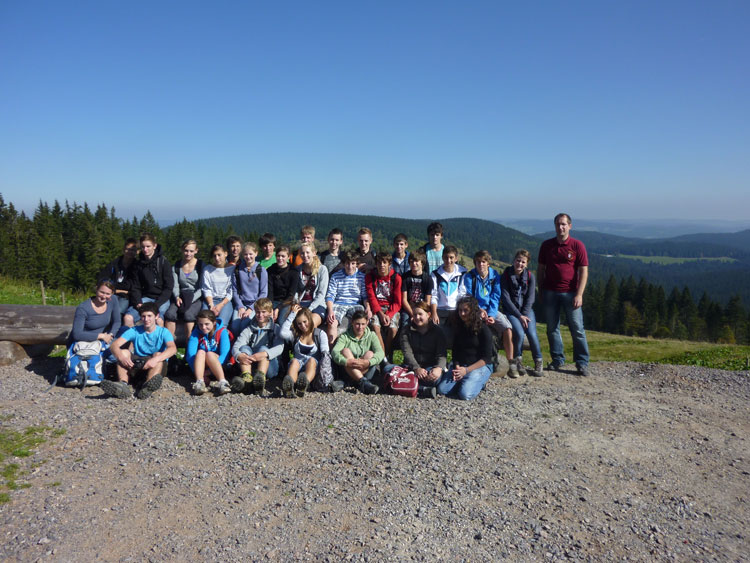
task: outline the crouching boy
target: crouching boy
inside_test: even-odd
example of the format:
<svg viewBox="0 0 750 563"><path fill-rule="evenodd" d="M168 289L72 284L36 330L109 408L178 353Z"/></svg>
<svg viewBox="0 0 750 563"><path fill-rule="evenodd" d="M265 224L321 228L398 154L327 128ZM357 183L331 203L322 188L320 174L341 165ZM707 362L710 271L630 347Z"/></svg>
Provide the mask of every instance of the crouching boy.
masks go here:
<svg viewBox="0 0 750 563"><path fill-rule="evenodd" d="M136 378L141 372L145 372L145 379L134 395L140 399L146 399L161 386L167 360L177 352L173 336L166 328L157 326L158 308L154 302L144 302L140 309L140 315L143 325L128 328L111 346L112 353L117 360L117 373L118 381L103 380L101 386L103 391L108 395L120 398L127 398L133 395L129 385L131 378Z"/></svg>
<svg viewBox="0 0 750 563"><path fill-rule="evenodd" d="M236 339L232 349L232 355L239 366L241 375L233 377L230 383L232 390L236 392L255 393L262 396L265 388L266 380L276 377L279 372L279 356L284 348L284 341L281 336L279 326L272 321L273 312L272 301L267 298L261 298L254 303L255 315L248 326L244 329Z"/></svg>
<svg viewBox="0 0 750 563"><path fill-rule="evenodd" d="M335 364L339 366L353 383L365 394L376 394L379 390L379 386L372 383L377 367L384 358L384 352L377 337L368 327L367 314L363 311L358 311L353 314L350 328L338 338L332 352L332 358Z"/></svg>

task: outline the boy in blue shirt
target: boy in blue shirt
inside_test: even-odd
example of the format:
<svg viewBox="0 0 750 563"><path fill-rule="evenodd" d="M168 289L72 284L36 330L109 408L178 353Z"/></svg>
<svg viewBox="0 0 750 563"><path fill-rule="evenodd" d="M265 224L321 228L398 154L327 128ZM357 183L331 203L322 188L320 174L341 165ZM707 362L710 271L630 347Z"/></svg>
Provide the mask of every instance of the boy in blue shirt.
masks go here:
<svg viewBox="0 0 750 563"><path fill-rule="evenodd" d="M393 242L394 251L392 255L392 269L398 274L402 276L410 270L409 259L410 254L408 250L408 239L406 235L401 232L394 237Z"/></svg>
<svg viewBox="0 0 750 563"><path fill-rule="evenodd" d="M120 398L132 397L132 391L129 385L130 378L135 376L141 372L145 372L145 380L135 393L137 398L146 399L161 387L166 361L177 352L173 336L166 328L157 326L158 308L154 302L145 302L140 309L142 325L129 328L111 345L111 352L117 360L117 371L118 381L104 380L101 385L103 391L108 395Z"/></svg>

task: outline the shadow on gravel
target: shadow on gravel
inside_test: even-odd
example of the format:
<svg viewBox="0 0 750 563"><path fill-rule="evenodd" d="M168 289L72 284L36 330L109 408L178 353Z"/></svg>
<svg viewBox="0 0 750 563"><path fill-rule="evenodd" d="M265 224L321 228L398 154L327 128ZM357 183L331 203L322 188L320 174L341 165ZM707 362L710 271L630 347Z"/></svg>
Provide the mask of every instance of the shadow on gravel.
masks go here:
<svg viewBox="0 0 750 563"><path fill-rule="evenodd" d="M24 369L29 372L41 376L50 384L52 384L58 374L62 372L64 365L64 358L53 358L42 356L37 357L32 357L30 362Z"/></svg>

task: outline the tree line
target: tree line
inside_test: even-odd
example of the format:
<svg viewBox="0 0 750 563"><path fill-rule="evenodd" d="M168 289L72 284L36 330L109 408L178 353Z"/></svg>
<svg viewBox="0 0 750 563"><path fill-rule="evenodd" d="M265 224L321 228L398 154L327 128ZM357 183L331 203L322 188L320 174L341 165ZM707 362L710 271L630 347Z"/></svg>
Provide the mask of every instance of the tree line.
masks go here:
<svg viewBox="0 0 750 563"><path fill-rule="evenodd" d="M167 228L161 229L149 211L142 218L122 219L117 217L114 209L102 204L93 209L86 204L40 202L32 216L17 211L12 203L6 203L0 193L0 274L15 279L35 282L42 281L50 288L90 290L103 267L120 255L126 238L138 238L142 232L151 232L161 244L164 255L172 262L180 258L180 245L187 238L195 239L206 261L211 246L222 242L231 234L238 234L245 240L257 241L260 232L273 231L281 241L295 241L299 234L299 214L269 214L268 221L275 221L275 229L261 221L252 232L246 221L241 221L244 229L237 231L230 221L189 221L185 219ZM676 287L667 295L663 286L648 282L644 276L637 283L633 276L611 276L606 280L597 274L594 261L591 279L585 295L584 314L587 329L621 334L734 343L750 343L749 318L739 295L731 296L724 307L705 292L696 302L687 286L680 290ZM496 257L512 256L513 249L523 245L535 254L539 242L487 221L451 219L444 222L448 241L469 252L485 247ZM368 217L329 214L319 225L314 216L306 215L307 221L318 227L317 239L322 240L339 219L351 243L358 228L367 224L376 234L376 248L387 249L394 234L403 230L413 242L412 249L422 242L419 237L429 221L414 221L414 225L396 219ZM492 247L484 240L489 231L493 237ZM282 228L278 215L289 215ZM544 318L538 310L540 321Z"/></svg>

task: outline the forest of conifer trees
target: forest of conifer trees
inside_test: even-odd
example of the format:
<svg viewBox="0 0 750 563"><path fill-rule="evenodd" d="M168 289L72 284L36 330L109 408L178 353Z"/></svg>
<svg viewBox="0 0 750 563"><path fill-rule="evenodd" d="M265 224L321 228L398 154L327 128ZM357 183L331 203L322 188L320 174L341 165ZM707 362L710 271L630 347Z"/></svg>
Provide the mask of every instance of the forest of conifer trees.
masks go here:
<svg viewBox="0 0 750 563"><path fill-rule="evenodd" d="M162 230L149 211L142 218L122 219L117 217L114 209L99 204L93 211L87 204L40 203L30 218L0 196L0 276L37 283L42 280L47 287L66 289L91 289L100 270L113 259L120 255L125 239L147 232L154 234L161 245L165 256L173 261L180 257L180 243L187 238L195 238L205 257L213 244L222 243L229 234L233 234L231 225L222 228L202 222L181 221ZM632 276L618 280L613 275L606 281L593 274L584 298L585 325L589 329L619 334L743 344L750 343L748 314L738 296L732 297L724 307L705 293L696 301L687 287L666 289L643 278L637 281ZM257 232L239 232L244 240L258 240ZM462 249L473 253L476 249Z"/></svg>

